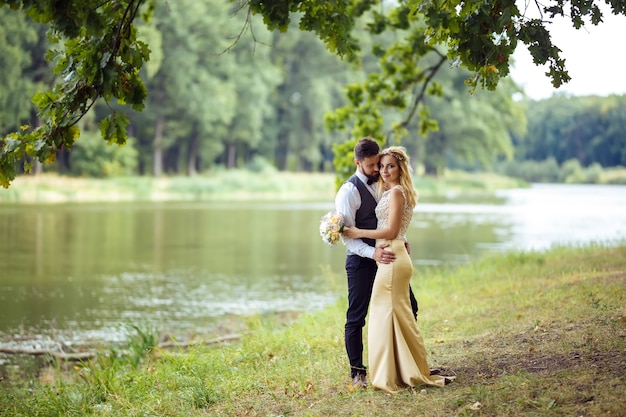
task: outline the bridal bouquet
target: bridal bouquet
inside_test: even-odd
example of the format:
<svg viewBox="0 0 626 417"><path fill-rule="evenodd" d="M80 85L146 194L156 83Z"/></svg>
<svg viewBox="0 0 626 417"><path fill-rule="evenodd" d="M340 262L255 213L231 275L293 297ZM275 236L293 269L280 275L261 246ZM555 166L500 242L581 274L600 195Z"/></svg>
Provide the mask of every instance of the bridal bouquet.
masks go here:
<svg viewBox="0 0 626 417"><path fill-rule="evenodd" d="M324 242L332 246L338 242L343 231L344 227L344 219L342 214L335 211L329 212L321 218L320 227L320 234Z"/></svg>

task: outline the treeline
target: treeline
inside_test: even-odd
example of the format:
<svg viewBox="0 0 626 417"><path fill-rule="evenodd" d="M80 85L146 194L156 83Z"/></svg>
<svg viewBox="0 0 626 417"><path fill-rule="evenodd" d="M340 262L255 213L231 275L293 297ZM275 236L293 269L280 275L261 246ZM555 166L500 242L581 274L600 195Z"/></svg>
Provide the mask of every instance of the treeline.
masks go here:
<svg viewBox="0 0 626 417"><path fill-rule="evenodd" d="M220 0L180 0L176 2L157 2L151 25L140 27L140 33L150 46L152 57L141 73L149 93L143 112L126 110L131 121L127 146L107 145L100 137L96 122L121 104L101 101L80 122L81 135L70 152L59 148L54 164L35 164L35 171L52 170L66 174L102 177L122 175L192 175L218 167L259 169L268 165L280 170L320 172L333 170L333 145L351 139L350 130L328 131L324 117L347 102L343 86L361 81L380 64L374 52L391 43L389 32L374 38L365 32L359 33L364 53L359 62L346 62L329 53L315 35L295 30L286 33L269 32L261 21L236 9L236 5ZM438 130L425 137L418 134L417 120L408 128L409 134L401 143L409 149L419 171L440 175L447 168L510 169L527 161L553 161L559 170L569 160L577 160L580 168L626 166L626 149L624 97L592 98L557 98L536 102L515 99L521 91L508 79L495 92L481 91L469 96L465 82L469 73L453 66L443 66L435 78L444 94L427 99L430 115L438 120ZM44 59L48 46L45 28L20 14L0 7L0 72L0 134L39 123L30 100L35 92L44 90L53 80L53 63ZM385 123L390 125L403 117L384 110Z"/></svg>
<svg viewBox="0 0 626 417"><path fill-rule="evenodd" d="M613 95L608 97L569 97L562 95L556 95L549 99L529 103L527 110L528 127L526 135L516 139L514 161L497 164L499 172L533 182L600 183L615 183L626 184L626 176L622 167L626 167L626 96Z"/></svg>

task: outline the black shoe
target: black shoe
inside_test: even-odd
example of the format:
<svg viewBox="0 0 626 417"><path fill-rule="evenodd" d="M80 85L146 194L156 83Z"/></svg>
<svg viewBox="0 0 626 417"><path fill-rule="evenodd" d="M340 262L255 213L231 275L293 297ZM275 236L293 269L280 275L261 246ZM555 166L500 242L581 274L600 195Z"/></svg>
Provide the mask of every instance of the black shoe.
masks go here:
<svg viewBox="0 0 626 417"><path fill-rule="evenodd" d="M367 384L366 375L364 374L356 374L352 379L352 381L350 385L350 389L352 390L356 390L360 388L364 388L363 389L367 388Z"/></svg>
<svg viewBox="0 0 626 417"><path fill-rule="evenodd" d="M440 375L443 371L443 369L441 368L431 368L430 371L430 375Z"/></svg>

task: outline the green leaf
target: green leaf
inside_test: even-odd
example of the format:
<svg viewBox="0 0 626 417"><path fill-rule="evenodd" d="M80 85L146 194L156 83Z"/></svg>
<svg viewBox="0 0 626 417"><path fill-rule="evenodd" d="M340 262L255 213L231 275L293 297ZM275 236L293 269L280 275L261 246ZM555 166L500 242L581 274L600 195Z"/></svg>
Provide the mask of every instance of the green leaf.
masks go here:
<svg viewBox="0 0 626 417"><path fill-rule="evenodd" d="M127 133L127 129L129 122L128 117L124 114L115 112L100 121L99 128L102 136L109 144L116 143L120 145L125 144L128 138Z"/></svg>

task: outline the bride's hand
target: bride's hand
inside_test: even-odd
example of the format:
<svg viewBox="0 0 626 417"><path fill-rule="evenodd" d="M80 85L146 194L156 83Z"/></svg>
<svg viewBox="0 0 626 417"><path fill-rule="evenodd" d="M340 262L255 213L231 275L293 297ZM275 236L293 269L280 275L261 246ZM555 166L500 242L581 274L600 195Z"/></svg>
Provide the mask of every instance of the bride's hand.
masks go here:
<svg viewBox="0 0 626 417"><path fill-rule="evenodd" d="M349 238L354 239L360 238L360 229L356 227L346 227L345 229L344 227L343 235Z"/></svg>

